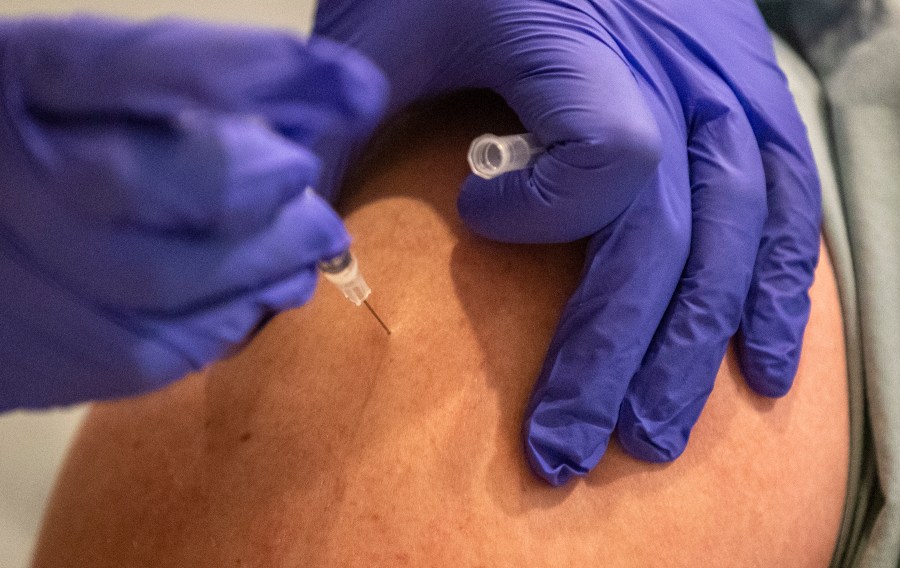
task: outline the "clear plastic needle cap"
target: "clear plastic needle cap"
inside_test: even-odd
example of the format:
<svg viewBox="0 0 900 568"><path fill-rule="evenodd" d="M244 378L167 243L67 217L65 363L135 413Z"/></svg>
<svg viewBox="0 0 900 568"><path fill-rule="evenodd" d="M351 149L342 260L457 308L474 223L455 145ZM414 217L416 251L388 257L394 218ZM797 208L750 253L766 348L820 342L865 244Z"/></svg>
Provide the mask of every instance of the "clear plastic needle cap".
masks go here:
<svg viewBox="0 0 900 568"><path fill-rule="evenodd" d="M471 169L474 174L485 179L491 179L508 172L526 168L543 149L531 133L505 136L498 136L488 133L476 138L469 147L468 160Z"/></svg>

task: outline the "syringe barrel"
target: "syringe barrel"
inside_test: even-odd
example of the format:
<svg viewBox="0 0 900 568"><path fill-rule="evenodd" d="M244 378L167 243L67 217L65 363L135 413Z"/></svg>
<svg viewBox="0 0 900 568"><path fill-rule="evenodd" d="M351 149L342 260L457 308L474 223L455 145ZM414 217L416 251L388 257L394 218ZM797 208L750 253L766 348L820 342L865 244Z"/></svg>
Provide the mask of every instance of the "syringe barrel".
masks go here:
<svg viewBox="0 0 900 568"><path fill-rule="evenodd" d="M526 168L543 149L537 142L533 134L528 133L524 134L504 136L498 136L488 133L476 138L469 147L468 162L473 173L485 179L491 179L508 172Z"/></svg>
<svg viewBox="0 0 900 568"><path fill-rule="evenodd" d="M360 272L359 265L355 257L348 250L337 256L317 263L323 276L339 288L346 298L359 307L371 294L371 290Z"/></svg>

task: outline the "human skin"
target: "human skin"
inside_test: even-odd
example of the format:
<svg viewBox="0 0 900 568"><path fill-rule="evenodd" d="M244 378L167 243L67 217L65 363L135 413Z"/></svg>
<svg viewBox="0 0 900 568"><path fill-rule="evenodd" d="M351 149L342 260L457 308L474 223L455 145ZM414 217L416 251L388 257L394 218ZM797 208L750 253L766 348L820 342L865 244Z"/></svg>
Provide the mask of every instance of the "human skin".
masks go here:
<svg viewBox="0 0 900 568"><path fill-rule="evenodd" d="M712 393L684 454L672 464L652 464L632 459L613 441L598 467L585 479L554 489L536 477L525 464L520 430L523 411L561 309L578 281L584 243L547 246L506 245L488 242L469 233L456 217L455 193L466 172L465 148L475 134L506 127L486 119L501 113L487 105L487 110L450 120L448 112L403 127L417 138L378 150L343 206L357 257L374 292L370 300L394 332L388 337L364 308L354 307L324 283L308 306L275 317L240 354L155 394L94 407L73 446L48 509L33 566L79 566L343 566L740 566L783 567L827 566L839 528L848 468L848 400L840 310L829 255L823 254L812 291L812 311L796 383L786 398L764 399L747 389L731 351L723 361Z"/></svg>

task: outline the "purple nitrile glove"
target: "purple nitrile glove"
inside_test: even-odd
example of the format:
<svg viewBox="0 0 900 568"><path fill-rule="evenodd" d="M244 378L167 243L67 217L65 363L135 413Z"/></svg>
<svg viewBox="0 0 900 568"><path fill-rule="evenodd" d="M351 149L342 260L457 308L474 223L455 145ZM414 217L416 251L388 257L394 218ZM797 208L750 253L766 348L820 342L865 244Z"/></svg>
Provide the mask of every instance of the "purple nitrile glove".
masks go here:
<svg viewBox="0 0 900 568"><path fill-rule="evenodd" d="M645 460L666 461L679 456L710 392L730 337L737 332L741 368L751 388L768 397L786 394L795 374L809 309L808 293L819 251L820 199L816 170L803 125L774 56L771 38L752 0L564 0L321 0L315 32L342 41L370 56L386 73L392 86L392 109L424 96L465 88L491 88L503 97L546 150L531 167L489 181L470 176L459 195L459 212L470 228L487 237L512 242L567 241L592 234L582 283L564 311L527 411L525 431L527 456L536 472L554 485L588 472L602 457L614 427L626 451Z"/></svg>
<svg viewBox="0 0 900 568"><path fill-rule="evenodd" d="M0 21L0 411L130 395L155 389L229 353L275 313L307 302L316 283L315 262L346 249L350 240L338 216L324 200L304 188L315 184L320 164L312 146L326 131L350 137L375 126L386 96L384 77L363 57L326 39L305 43L283 32L224 27L172 20L140 24L83 17L64 20Z"/></svg>

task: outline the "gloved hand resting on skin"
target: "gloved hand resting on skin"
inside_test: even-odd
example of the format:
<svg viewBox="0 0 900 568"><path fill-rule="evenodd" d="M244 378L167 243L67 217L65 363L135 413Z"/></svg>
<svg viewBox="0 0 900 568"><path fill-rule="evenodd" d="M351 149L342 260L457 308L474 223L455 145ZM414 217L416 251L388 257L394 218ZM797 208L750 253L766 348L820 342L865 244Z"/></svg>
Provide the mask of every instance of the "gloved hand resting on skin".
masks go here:
<svg viewBox="0 0 900 568"><path fill-rule="evenodd" d="M348 137L373 127L384 105L385 78L366 59L325 39L306 44L285 33L166 21L137 25L101 19L77 18L66 20L0 21L0 411L18 407L37 407L134 394L157 388L228 353L275 312L305 303L316 281L315 262L346 249L350 240L338 216L319 196L303 190L316 182L320 159L311 148L324 131L342 131Z"/></svg>
<svg viewBox="0 0 900 568"><path fill-rule="evenodd" d="M816 171L804 128L774 56L770 35L752 0L396 0L321 0L314 32L355 47L373 59L389 77L394 109L419 98L464 88L490 88L500 93L547 151L529 168L488 181L470 176L459 196L459 214L474 231L493 239L516 242L565 241L591 235L583 281L564 312L527 411L525 424L526 452L535 471L554 485L588 472L602 457L614 427L626 451L644 460L665 461L679 456L703 407L730 337L738 332L738 351L744 375L752 388L765 396L783 396L792 384L809 310L808 292L819 251L820 197Z"/></svg>

